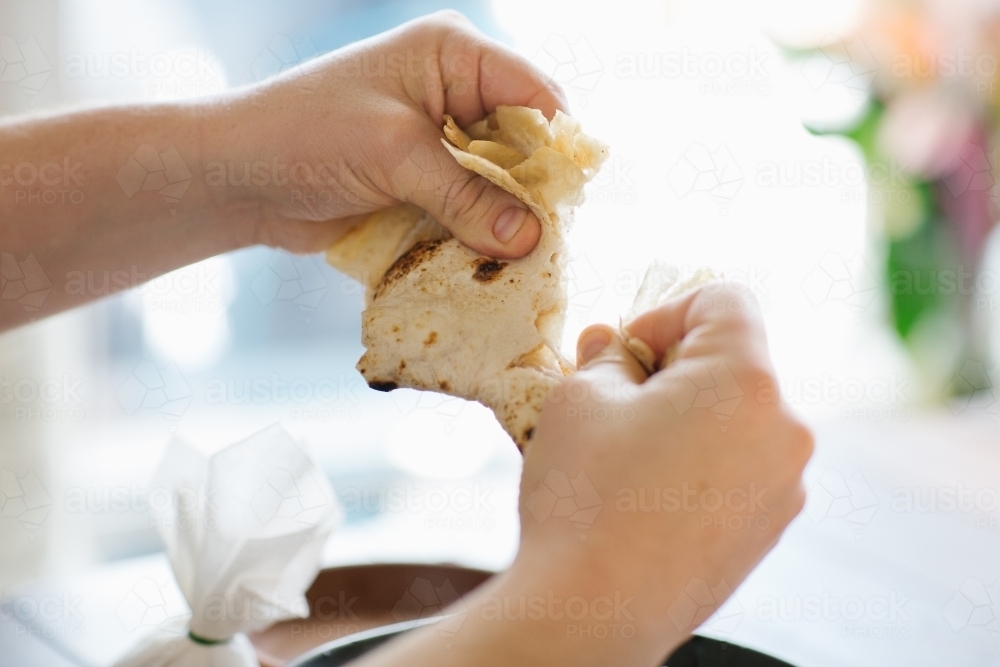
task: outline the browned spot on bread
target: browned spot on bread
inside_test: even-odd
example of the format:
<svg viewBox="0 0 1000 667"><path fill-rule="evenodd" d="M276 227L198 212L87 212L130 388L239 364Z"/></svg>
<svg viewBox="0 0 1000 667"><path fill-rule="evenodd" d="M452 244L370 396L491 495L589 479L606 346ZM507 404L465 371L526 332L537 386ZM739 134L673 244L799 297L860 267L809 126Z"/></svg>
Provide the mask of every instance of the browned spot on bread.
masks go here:
<svg viewBox="0 0 1000 667"><path fill-rule="evenodd" d="M551 354L548 349L544 344L540 344L528 352L523 354L511 362L507 367L509 369L520 367L525 368L538 368L540 369L548 367L549 363L548 356Z"/></svg>
<svg viewBox="0 0 1000 667"><path fill-rule="evenodd" d="M441 381L439 384L439 388L443 391L447 392L451 390L450 384L446 381Z"/></svg>
<svg viewBox="0 0 1000 667"><path fill-rule="evenodd" d="M398 384L396 382L388 381L374 381L368 383L369 387L377 391L388 392L398 388Z"/></svg>
<svg viewBox="0 0 1000 667"><path fill-rule="evenodd" d="M530 428L526 429L522 437L526 441L531 439L533 435L534 431L534 427L528 427Z"/></svg>
<svg viewBox="0 0 1000 667"><path fill-rule="evenodd" d="M382 278L374 292L373 298L379 298L388 288L404 279L415 269L433 257L444 241L440 240L423 241L416 244L393 263Z"/></svg>
<svg viewBox="0 0 1000 667"><path fill-rule="evenodd" d="M404 360L400 360L399 367L400 371L404 370L407 366L406 361Z"/></svg>
<svg viewBox="0 0 1000 667"><path fill-rule="evenodd" d="M475 280L485 283L490 282L498 278L503 269L508 264L505 262L500 262L495 259L482 257L478 259L474 263L476 267L473 276Z"/></svg>
<svg viewBox="0 0 1000 667"><path fill-rule="evenodd" d="M424 346L430 346L436 343L438 338L438 335L436 331L431 331L427 337L424 341Z"/></svg>

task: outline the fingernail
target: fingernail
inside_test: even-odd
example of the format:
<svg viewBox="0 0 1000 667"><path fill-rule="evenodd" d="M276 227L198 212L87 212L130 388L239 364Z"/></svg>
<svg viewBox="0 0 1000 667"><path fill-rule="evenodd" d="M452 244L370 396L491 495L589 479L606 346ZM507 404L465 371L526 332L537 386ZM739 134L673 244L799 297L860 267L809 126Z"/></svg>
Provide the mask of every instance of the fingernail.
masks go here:
<svg viewBox="0 0 1000 667"><path fill-rule="evenodd" d="M580 355L582 363L585 364L592 360L606 348L611 341L611 334L607 329L599 328L585 333L579 345Z"/></svg>
<svg viewBox="0 0 1000 667"><path fill-rule="evenodd" d="M504 244L508 243L517 233L525 222L529 213L526 209L515 207L511 207L502 212L494 224L493 233L497 240Z"/></svg>

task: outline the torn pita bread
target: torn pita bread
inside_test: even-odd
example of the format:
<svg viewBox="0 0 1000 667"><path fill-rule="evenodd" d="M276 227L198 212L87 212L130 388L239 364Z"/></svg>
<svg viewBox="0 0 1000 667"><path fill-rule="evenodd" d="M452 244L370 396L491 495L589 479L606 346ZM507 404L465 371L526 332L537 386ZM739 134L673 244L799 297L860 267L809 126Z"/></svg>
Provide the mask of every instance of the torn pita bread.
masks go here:
<svg viewBox="0 0 1000 667"><path fill-rule="evenodd" d="M537 109L501 106L491 115L463 131L447 116L443 143L459 163L519 198L541 221L541 236L535 249L523 259L503 260L483 256L463 245L421 209L407 205L377 212L330 248L326 261L366 285L366 308L362 317L362 342L367 350L356 365L371 387L386 391L401 387L437 391L480 402L491 408L506 431L522 450L532 437L537 416L550 390L574 369L559 353L567 300L564 274L567 250L564 238L575 207L583 201L583 185L593 177L608 154L607 146L583 134L578 122L558 111L550 123Z"/></svg>
<svg viewBox="0 0 1000 667"><path fill-rule="evenodd" d="M683 278L678 268L660 261L654 261L647 269L630 309L619 328L626 347L650 375L670 364L675 358L677 347L676 343L661 359L657 359L653 350L641 339L628 335L626 329L628 324L641 314L653 309L664 302L676 298L720 277L717 273L707 268L699 268L690 276Z"/></svg>

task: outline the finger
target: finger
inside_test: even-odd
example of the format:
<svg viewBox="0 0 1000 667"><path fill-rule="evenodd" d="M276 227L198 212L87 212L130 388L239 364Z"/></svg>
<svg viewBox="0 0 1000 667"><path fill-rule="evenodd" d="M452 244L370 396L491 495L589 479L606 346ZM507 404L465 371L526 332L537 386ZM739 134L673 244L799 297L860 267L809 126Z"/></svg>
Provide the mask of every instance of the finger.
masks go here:
<svg viewBox="0 0 1000 667"><path fill-rule="evenodd" d="M707 355L719 352L742 352L765 362L768 358L764 328L756 298L744 288L717 281L713 281L675 299L669 301L641 315L626 326L627 333L644 341L659 359L678 344L677 357Z"/></svg>
<svg viewBox="0 0 1000 667"><path fill-rule="evenodd" d="M628 384L640 384L648 378L642 366L627 348L618 333L606 325L593 325L584 330L578 339L577 352L579 371L589 376L619 376Z"/></svg>
<svg viewBox="0 0 1000 667"><path fill-rule="evenodd" d="M429 111L436 121L442 113L449 112L463 128L480 119L500 105L525 106L541 110L550 120L557 110L567 111L568 107L564 93L556 82L522 56L505 46L488 38L476 29L470 21L458 12L446 11L433 15L430 19L443 27L443 36L440 48L440 94L428 94ZM436 86L431 81L431 91Z"/></svg>
<svg viewBox="0 0 1000 667"><path fill-rule="evenodd" d="M520 200L458 164L441 143L442 132L428 120L418 131L407 135L407 146L402 147L405 157L389 176L394 196L403 201L407 201L427 211L462 242L478 252L497 258L514 258L524 256L534 248L541 234L540 222Z"/></svg>

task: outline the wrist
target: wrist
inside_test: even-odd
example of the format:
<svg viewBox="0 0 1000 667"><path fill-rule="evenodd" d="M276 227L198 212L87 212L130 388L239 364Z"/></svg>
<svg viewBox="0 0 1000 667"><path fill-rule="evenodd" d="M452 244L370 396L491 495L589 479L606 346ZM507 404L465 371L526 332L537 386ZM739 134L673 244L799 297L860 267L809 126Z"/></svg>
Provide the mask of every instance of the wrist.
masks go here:
<svg viewBox="0 0 1000 667"><path fill-rule="evenodd" d="M552 540L542 545L523 544L507 575L510 587L528 599L528 609L533 599L537 611L543 600L549 640L561 644L566 651L581 651L590 658L598 653L604 656L603 664L651 664L665 657L689 636L688 628L676 629L667 612L670 602L680 594L683 586L663 578L664 571L677 573L676 564L661 562L653 569L631 558L625 542L619 542L614 549L602 544L600 535L594 534L574 541Z"/></svg>
<svg viewBox="0 0 1000 667"><path fill-rule="evenodd" d="M186 104L181 111L186 134L192 138L194 145L188 148L192 158L193 179L190 202L191 213L204 220L212 229L212 233L224 236L233 248L243 247L254 244L262 208L261 193L251 180L241 178L244 165L249 165L254 144L250 128L251 121L239 94L228 94Z"/></svg>

